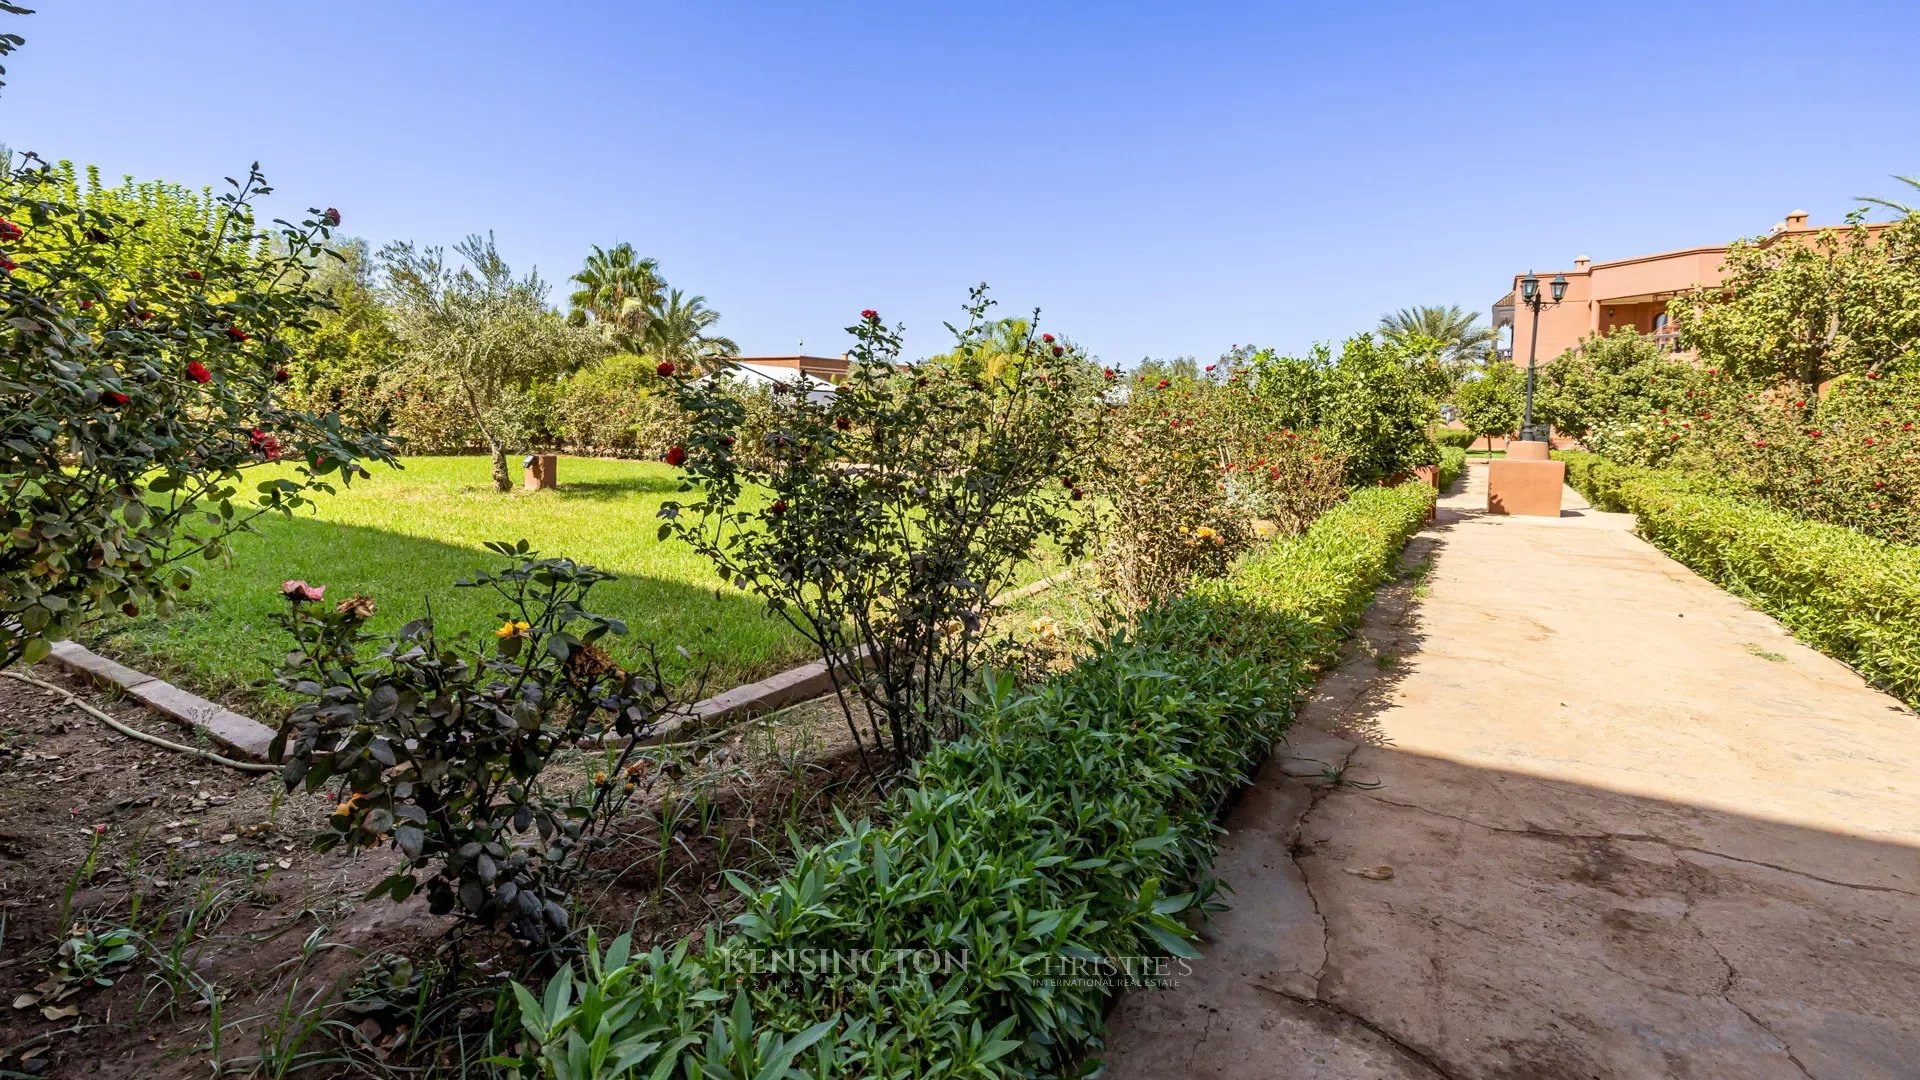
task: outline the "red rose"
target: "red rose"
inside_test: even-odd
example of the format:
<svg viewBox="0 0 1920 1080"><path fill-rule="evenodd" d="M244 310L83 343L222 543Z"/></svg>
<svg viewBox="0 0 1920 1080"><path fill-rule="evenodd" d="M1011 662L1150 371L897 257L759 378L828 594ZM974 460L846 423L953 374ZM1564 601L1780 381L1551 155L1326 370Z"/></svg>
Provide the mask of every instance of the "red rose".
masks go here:
<svg viewBox="0 0 1920 1080"><path fill-rule="evenodd" d="M860 313L862 319L866 321L877 321L879 317L877 312L873 309L865 309Z"/></svg>
<svg viewBox="0 0 1920 1080"><path fill-rule="evenodd" d="M1064 353L1064 348L1056 344L1052 349L1052 354L1056 357L1061 357Z"/></svg>
<svg viewBox="0 0 1920 1080"><path fill-rule="evenodd" d="M94 304L93 299L83 299L79 301L79 310L85 310L90 309Z"/></svg>
<svg viewBox="0 0 1920 1080"><path fill-rule="evenodd" d="M1209 373L1213 372L1216 368L1216 365L1212 364L1209 364L1205 366L1204 370Z"/></svg>
<svg viewBox="0 0 1920 1080"><path fill-rule="evenodd" d="M1808 437L1818 439L1821 435L1821 430L1817 429L1809 429L1807 433Z"/></svg>
<svg viewBox="0 0 1920 1080"><path fill-rule="evenodd" d="M787 508L787 504L784 499L780 499L771 504L769 508L770 512L776 515L784 514Z"/></svg>
<svg viewBox="0 0 1920 1080"><path fill-rule="evenodd" d="M1054 336L1050 333L1043 333L1041 337L1043 342L1050 344L1052 344L1055 340Z"/></svg>
<svg viewBox="0 0 1920 1080"><path fill-rule="evenodd" d="M731 434L723 436L722 440L724 444L729 447L735 445L735 439Z"/></svg>
<svg viewBox="0 0 1920 1080"><path fill-rule="evenodd" d="M675 373L675 365L669 361L662 361L656 367L656 374L662 378L669 377Z"/></svg>
<svg viewBox="0 0 1920 1080"><path fill-rule="evenodd" d="M1073 487L1070 492L1070 499L1077 501L1083 497L1083 493L1082 489L1078 487Z"/></svg>
<svg viewBox="0 0 1920 1080"><path fill-rule="evenodd" d="M227 336L233 341L237 343L242 343L249 340L250 336L246 331L234 326L229 326L226 331Z"/></svg>
<svg viewBox="0 0 1920 1080"><path fill-rule="evenodd" d="M151 310L142 310L136 313L136 318L141 321L150 320L154 314Z"/></svg>
<svg viewBox="0 0 1920 1080"><path fill-rule="evenodd" d="M128 395L122 392L113 390L102 391L100 396L103 401L109 404L117 406L123 406L129 403L130 399Z"/></svg>
<svg viewBox="0 0 1920 1080"><path fill-rule="evenodd" d="M852 425L849 418L841 416L835 418L834 423L835 428L841 431L849 431Z"/></svg>
<svg viewBox="0 0 1920 1080"><path fill-rule="evenodd" d="M1277 480L1280 478L1280 471L1277 466L1270 468L1269 473L1270 479Z"/></svg>
<svg viewBox="0 0 1920 1080"><path fill-rule="evenodd" d="M686 452L682 446L675 445L668 450L665 456L666 463L675 467L681 466L686 459Z"/></svg>
<svg viewBox="0 0 1920 1080"><path fill-rule="evenodd" d="M0 273L12 274L10 273L17 268L17 264L10 259L3 255L0 255Z"/></svg>
<svg viewBox="0 0 1920 1080"><path fill-rule="evenodd" d="M340 224L341 216L337 209L329 207L322 215L321 219L328 227L336 227Z"/></svg>
<svg viewBox="0 0 1920 1080"><path fill-rule="evenodd" d="M186 279L194 281L200 281L204 280L203 275L199 270L189 270L183 275Z"/></svg>
<svg viewBox="0 0 1920 1080"><path fill-rule="evenodd" d="M1870 380L1877 380L1881 378L1881 373L1877 371L1867 372L1866 378Z"/></svg>
<svg viewBox="0 0 1920 1080"><path fill-rule="evenodd" d="M272 376L274 382L278 384L283 384L289 381L290 377L289 371L284 367L280 367L275 369Z"/></svg>
<svg viewBox="0 0 1920 1080"><path fill-rule="evenodd" d="M1871 447L1875 445L1875 439L1871 437L1867 437L1864 441L1866 446Z"/></svg>
<svg viewBox="0 0 1920 1080"><path fill-rule="evenodd" d="M1108 380L1114 380L1117 376L1115 370L1109 367L1104 369L1104 377Z"/></svg>
<svg viewBox="0 0 1920 1080"><path fill-rule="evenodd" d="M1157 381L1156 388L1163 390L1169 387L1170 383L1168 379L1162 378Z"/></svg>
<svg viewBox="0 0 1920 1080"><path fill-rule="evenodd" d="M21 238L24 234L20 226L8 219L0 218L0 241L15 241Z"/></svg>
<svg viewBox="0 0 1920 1080"><path fill-rule="evenodd" d="M197 383L205 384L211 381L211 372L200 362L196 360L189 362L186 368L187 375Z"/></svg>

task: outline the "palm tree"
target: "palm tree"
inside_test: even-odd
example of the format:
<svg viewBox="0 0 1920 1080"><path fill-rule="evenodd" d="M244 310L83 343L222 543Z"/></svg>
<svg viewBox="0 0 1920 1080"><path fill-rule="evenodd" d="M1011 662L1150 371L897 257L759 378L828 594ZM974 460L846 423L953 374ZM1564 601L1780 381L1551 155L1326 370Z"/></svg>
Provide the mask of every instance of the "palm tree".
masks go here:
<svg viewBox="0 0 1920 1080"><path fill-rule="evenodd" d="M1385 340L1403 345L1417 338L1424 338L1439 343L1442 359L1464 366L1470 366L1483 360L1498 338L1494 328L1478 325L1478 314L1465 312L1457 305L1440 306L1424 305L1402 309L1381 319L1380 329Z"/></svg>
<svg viewBox="0 0 1920 1080"><path fill-rule="evenodd" d="M718 312L708 307L704 295L685 296L679 289L671 289L663 302L655 306L646 325L645 344L650 354L691 371L711 366L714 362L738 353L738 345L730 339L709 332L721 317Z"/></svg>
<svg viewBox="0 0 1920 1080"><path fill-rule="evenodd" d="M1891 199L1867 196L1861 197L1864 202L1895 211L1903 215L1912 215L1920 211L1920 207L1904 204ZM1920 191L1920 177L1895 175L1893 178Z"/></svg>
<svg viewBox="0 0 1920 1080"><path fill-rule="evenodd" d="M656 259L639 257L631 244L622 242L607 250L595 245L583 268L569 279L580 287L570 294L569 301L576 319L589 319L602 326L618 348L636 353L647 338L650 323L660 306L665 285L658 272Z"/></svg>

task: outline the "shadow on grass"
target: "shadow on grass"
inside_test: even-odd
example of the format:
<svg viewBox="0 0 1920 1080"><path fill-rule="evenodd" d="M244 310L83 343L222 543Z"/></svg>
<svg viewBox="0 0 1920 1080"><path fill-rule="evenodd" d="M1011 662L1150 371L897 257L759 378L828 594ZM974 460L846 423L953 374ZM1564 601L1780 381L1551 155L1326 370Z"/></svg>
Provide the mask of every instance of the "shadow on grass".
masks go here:
<svg viewBox="0 0 1920 1080"><path fill-rule="evenodd" d="M624 499L637 495L672 495L681 493L681 481L675 477L647 476L571 481L562 472L559 478L559 488L527 493L531 497L567 500L608 501Z"/></svg>
<svg viewBox="0 0 1920 1080"><path fill-rule="evenodd" d="M263 519L258 532L236 537L229 566L200 565L193 588L172 614L113 620L97 628L90 640L137 666L234 707L247 706L269 721L282 713L291 700L262 684L290 644L279 622L285 608L280 583L296 578L327 588L326 604L357 594L373 596L378 608L369 629L384 635L431 611L444 635L463 632L486 644L505 615L506 600L489 587L463 588L454 584L478 570L504 568L511 560L486 551L370 528L306 518ZM753 596L607 565L616 578L597 586L588 598L588 609L626 622L628 634L606 645L621 664L639 664L651 643L669 680L687 694L718 692L811 659L810 647ZM550 557L569 554L548 538L534 544Z"/></svg>

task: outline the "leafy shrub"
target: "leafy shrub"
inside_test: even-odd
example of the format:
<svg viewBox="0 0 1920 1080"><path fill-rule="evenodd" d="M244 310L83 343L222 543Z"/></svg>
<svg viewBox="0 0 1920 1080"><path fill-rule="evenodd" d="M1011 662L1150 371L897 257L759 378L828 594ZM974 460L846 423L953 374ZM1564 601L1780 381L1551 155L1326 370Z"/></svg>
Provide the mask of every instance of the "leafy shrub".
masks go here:
<svg viewBox="0 0 1920 1080"><path fill-rule="evenodd" d="M287 581L288 627L297 644L281 666L278 685L308 700L294 708L270 748L287 787L313 791L333 780L342 796L317 849L394 846L406 861L368 895L404 900L418 888L422 871L431 910L492 926L505 921L521 939L539 943L568 931L567 891L608 820L632 789L629 760L640 740L672 705L657 673L625 672L595 642L626 630L621 622L584 609L589 590L611 575L564 559L540 559L522 542L487 546L516 563L496 573L479 573L461 586L493 588L503 600L502 624L490 644L439 638L431 616L409 623L390 638L374 639L363 628L374 609L372 597L354 596L327 606L323 587ZM584 798L550 795L541 779L553 754L586 738L610 734L626 742Z"/></svg>
<svg viewBox="0 0 1920 1080"><path fill-rule="evenodd" d="M1216 379L1213 365L1192 379L1137 375L1126 397L1112 406L1096 489L1111 513L1104 530L1100 562L1103 581L1135 609L1177 593L1192 580L1221 576L1260 531L1296 534L1343 496L1344 460L1314 432L1301 433L1275 426L1276 400L1263 397L1240 378Z"/></svg>
<svg viewBox="0 0 1920 1080"><path fill-rule="evenodd" d="M1920 549L1886 543L1842 527L1808 521L1787 512L1755 504L1724 493L1724 483L1712 477L1623 466L1591 454L1568 453L1568 481L1599 509L1636 514L1641 535L1662 551L1777 618L1807 643L1858 668L1872 681L1914 705L1920 705Z"/></svg>
<svg viewBox="0 0 1920 1080"><path fill-rule="evenodd" d="M1558 432L1582 441L1587 447L1617 459L1653 465L1670 454L1669 431L1658 430L1660 412L1685 413L1702 372L1639 334L1631 327L1617 327L1608 335L1592 337L1548 363L1540 372L1536 387L1536 415Z"/></svg>
<svg viewBox="0 0 1920 1080"><path fill-rule="evenodd" d="M1346 340L1337 356L1325 346L1317 346L1305 357L1281 357L1270 350L1236 351L1227 357L1237 371L1248 371L1258 397L1265 402L1272 430L1317 431L1326 446L1344 462L1347 487L1401 476L1437 460L1437 448L1427 431L1438 414L1439 389L1448 382L1436 365L1424 339L1382 343L1365 333Z"/></svg>
<svg viewBox="0 0 1920 1080"><path fill-rule="evenodd" d="M292 334L307 331L330 301L306 286L339 215L326 209L270 237L254 231L249 200L268 189L257 169L202 216L184 211L166 219L176 227L162 244L131 205L74 197L70 178L30 156L0 186L0 437L0 527L10 540L0 560L0 664L36 659L78 627L110 610L170 609L173 593L191 586L190 558L219 558L228 537L260 514L291 511L363 472L362 460L392 461L392 444L382 435L356 430L336 416L290 409L281 398ZM244 495L240 484L249 470L284 458L294 465Z"/></svg>
<svg viewBox="0 0 1920 1080"><path fill-rule="evenodd" d="M1674 448L1669 465L1726 477L1729 489L1815 521L1843 525L1894 543L1920 543L1920 395L1920 377L1867 375L1839 377L1821 395L1749 392L1725 377L1708 377L1704 391L1683 417L1661 416Z"/></svg>
<svg viewBox="0 0 1920 1080"><path fill-rule="evenodd" d="M620 354L598 360L555 385L550 441L586 453L659 457L672 445L685 441L685 427L674 393L656 373L658 361L644 356Z"/></svg>
<svg viewBox="0 0 1920 1080"><path fill-rule="evenodd" d="M1135 633L1117 635L1066 675L1027 690L995 677L976 696L966 735L927 754L877 822L846 824L837 840L804 851L780 881L749 890L749 905L725 937L711 930L698 953L686 944L633 956L625 936L552 979L541 998L518 988L522 1022L535 1045L526 1072L562 1080L635 1076L1055 1076L1099 1044L1107 989L1060 975L1074 962L1097 974L1097 958L1191 953L1182 915L1212 903L1212 888L1199 877L1215 850L1217 810L1285 730L1296 694L1352 627L1430 506L1430 488L1362 490L1305 531L1252 554L1242 571L1147 611ZM770 972L766 958L881 949L881 963ZM966 962L931 966L892 959L959 952Z"/></svg>
<svg viewBox="0 0 1920 1080"><path fill-rule="evenodd" d="M1232 505L1225 478L1234 467L1227 454L1225 434L1203 410L1203 391L1193 382L1177 385L1139 375L1126 399L1114 407L1093 485L1113 513L1103 532L1099 563L1103 583L1135 608L1178 592L1190 579L1220 575L1253 538L1251 520Z"/></svg>
<svg viewBox="0 0 1920 1080"><path fill-rule="evenodd" d="M856 340L847 381L821 401L797 386L777 388L759 448L740 452L751 431L746 403L718 381L670 370L691 434L666 460L687 467L684 490L700 492L699 502L665 504L660 536L678 535L713 561L721 576L758 595L819 649L845 706L850 688L866 705L872 739L864 737L849 706L845 718L862 751L882 748L903 764L949 731L978 659L985 610L1021 565L1052 544L1067 558L1077 557L1093 531L1080 501L1102 412L1095 405L1105 380L1079 351L1029 327L1011 358L986 317L984 287L975 290L953 352L937 361L902 366L900 337L869 310L849 330Z"/></svg>
<svg viewBox="0 0 1920 1080"><path fill-rule="evenodd" d="M1525 418L1525 372L1505 360L1496 359L1459 384L1453 395L1462 420L1470 434L1467 446L1471 445L1473 434L1487 438L1490 446L1492 437L1509 435L1520 430Z"/></svg>
<svg viewBox="0 0 1920 1080"><path fill-rule="evenodd" d="M1442 448L1437 480L1437 485L1440 491L1445 492L1463 474L1467 466L1467 453L1463 448L1452 446Z"/></svg>
<svg viewBox="0 0 1920 1080"><path fill-rule="evenodd" d="M1470 448L1479 437L1473 430L1444 428L1437 430L1434 434L1434 440L1437 446L1444 450L1448 448L1458 448L1463 449Z"/></svg>
<svg viewBox="0 0 1920 1080"><path fill-rule="evenodd" d="M1669 305L1676 329L1703 366L1730 372L1743 382L1763 386L1786 386L1803 397L1836 376L1920 372L1920 213L1908 212L1898 221L1872 229L1855 216L1847 228L1823 230L1808 238L1740 240L1728 248L1719 285L1682 294Z"/></svg>

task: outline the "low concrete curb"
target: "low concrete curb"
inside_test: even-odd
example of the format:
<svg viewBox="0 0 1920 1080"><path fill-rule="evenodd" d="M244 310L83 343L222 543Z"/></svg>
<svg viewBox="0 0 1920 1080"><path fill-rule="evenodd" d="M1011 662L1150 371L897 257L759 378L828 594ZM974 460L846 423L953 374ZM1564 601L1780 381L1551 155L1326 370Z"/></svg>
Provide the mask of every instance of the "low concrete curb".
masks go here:
<svg viewBox="0 0 1920 1080"><path fill-rule="evenodd" d="M642 743L667 743L682 733L696 734L729 719L766 713L825 694L834 687L825 661L814 661L752 683L746 684L694 703L682 716L661 723ZM1030 584L1005 592L995 600L994 606L1004 606L1037 594L1071 578L1077 571L1071 568ZM589 745L608 745L625 741L610 735ZM855 662L865 665L864 648Z"/></svg>
<svg viewBox="0 0 1920 1080"><path fill-rule="evenodd" d="M274 731L256 721L158 679L101 656L72 642L57 642L43 661L98 685L118 688L168 719L204 735L240 759L264 763Z"/></svg>

